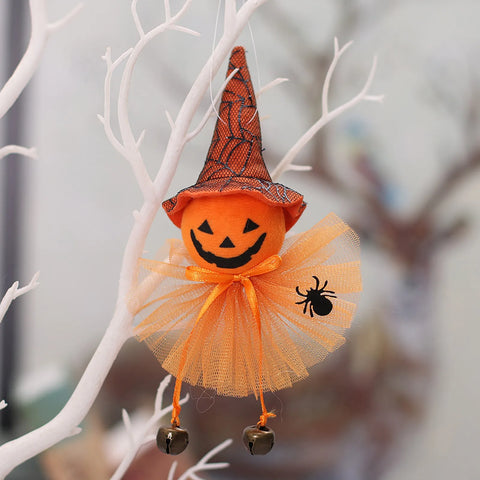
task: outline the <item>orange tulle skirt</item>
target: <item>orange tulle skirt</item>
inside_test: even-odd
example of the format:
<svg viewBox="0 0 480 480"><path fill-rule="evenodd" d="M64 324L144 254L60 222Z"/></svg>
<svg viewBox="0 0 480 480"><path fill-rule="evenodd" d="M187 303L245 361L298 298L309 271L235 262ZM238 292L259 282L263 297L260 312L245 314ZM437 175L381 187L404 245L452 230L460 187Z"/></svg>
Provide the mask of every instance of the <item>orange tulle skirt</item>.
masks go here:
<svg viewBox="0 0 480 480"><path fill-rule="evenodd" d="M323 360L325 356L344 343L344 332L351 324L361 289L359 241L353 230L334 214L330 214L310 230L287 238L279 254L281 260L275 269L249 278L255 293L249 292L241 281L234 281L219 289L215 282L189 280L188 268L192 261L181 241L171 240L168 262L140 259L140 281L130 295L129 308L141 319L135 329L136 339L146 342L165 370L191 384L213 389L219 394L238 397L286 388L308 375L308 368ZM327 281L326 289L333 293L328 297L333 307L330 313L317 316L306 296L309 289L315 289L317 277L320 289ZM252 294L258 307L258 318L253 314Z"/></svg>

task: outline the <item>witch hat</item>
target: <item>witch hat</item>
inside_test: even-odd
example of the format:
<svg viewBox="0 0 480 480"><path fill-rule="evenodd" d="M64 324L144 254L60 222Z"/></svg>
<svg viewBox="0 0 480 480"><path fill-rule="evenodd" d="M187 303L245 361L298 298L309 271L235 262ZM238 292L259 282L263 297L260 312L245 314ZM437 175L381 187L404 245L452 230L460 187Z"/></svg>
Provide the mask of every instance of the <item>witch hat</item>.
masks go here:
<svg viewBox="0 0 480 480"><path fill-rule="evenodd" d="M280 206L284 209L286 231L296 223L306 206L301 194L281 184L273 182L263 160L260 122L254 92L245 58L245 49L237 45L232 51L227 72L227 78L237 67L238 70L225 87L219 109L219 114L205 164L195 184L180 191L176 196L164 201L162 205L169 217L176 226L181 227L182 211L190 201L201 196L224 195L239 193L253 196L271 205Z"/></svg>

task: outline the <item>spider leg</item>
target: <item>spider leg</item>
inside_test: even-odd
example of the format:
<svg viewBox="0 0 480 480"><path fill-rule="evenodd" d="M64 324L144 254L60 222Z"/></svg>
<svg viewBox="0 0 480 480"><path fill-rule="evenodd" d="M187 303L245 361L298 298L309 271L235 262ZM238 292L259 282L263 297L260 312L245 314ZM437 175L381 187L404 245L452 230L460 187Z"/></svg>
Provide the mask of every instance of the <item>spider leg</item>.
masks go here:
<svg viewBox="0 0 480 480"><path fill-rule="evenodd" d="M309 302L305 301L304 309L303 310L303 314L307 313L306 312L307 307L308 303ZM310 306L311 308L311 304L310 302Z"/></svg>
<svg viewBox="0 0 480 480"><path fill-rule="evenodd" d="M303 297L306 298L307 296L306 294L302 294L300 291L298 286L296 286L296 292L298 295Z"/></svg>
<svg viewBox="0 0 480 480"><path fill-rule="evenodd" d="M326 280L321 290L326 291L324 290L328 283L328 280Z"/></svg>
<svg viewBox="0 0 480 480"><path fill-rule="evenodd" d="M314 314L313 311L313 305L314 304L310 303L310 315L313 319Z"/></svg>
<svg viewBox="0 0 480 480"><path fill-rule="evenodd" d="M335 292L330 290L323 290L322 288L322 292L325 293L331 294L335 294Z"/></svg>
<svg viewBox="0 0 480 480"><path fill-rule="evenodd" d="M312 278L314 278L316 282L316 286L315 286L314 290L318 290L319 282L319 280L317 276L312 276Z"/></svg>
<svg viewBox="0 0 480 480"><path fill-rule="evenodd" d="M307 302L309 300L306 299L298 302L295 302L295 304L302 304Z"/></svg>

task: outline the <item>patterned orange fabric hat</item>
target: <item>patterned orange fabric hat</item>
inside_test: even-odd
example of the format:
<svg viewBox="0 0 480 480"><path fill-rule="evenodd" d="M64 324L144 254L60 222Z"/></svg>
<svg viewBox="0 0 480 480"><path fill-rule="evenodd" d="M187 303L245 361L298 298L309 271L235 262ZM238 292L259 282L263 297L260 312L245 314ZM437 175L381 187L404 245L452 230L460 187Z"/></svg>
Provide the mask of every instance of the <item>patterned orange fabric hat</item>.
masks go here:
<svg viewBox="0 0 480 480"><path fill-rule="evenodd" d="M163 202L163 207L174 224L180 228L184 208L190 201L199 196L242 193L256 197L269 204L284 207L286 231L296 223L306 206L302 195L284 185L273 182L263 160L260 122L254 92L245 58L244 47L236 47L232 50L227 73L227 77L237 68L239 69L225 87L219 109L219 114L205 164L195 184L182 190L175 196Z"/></svg>

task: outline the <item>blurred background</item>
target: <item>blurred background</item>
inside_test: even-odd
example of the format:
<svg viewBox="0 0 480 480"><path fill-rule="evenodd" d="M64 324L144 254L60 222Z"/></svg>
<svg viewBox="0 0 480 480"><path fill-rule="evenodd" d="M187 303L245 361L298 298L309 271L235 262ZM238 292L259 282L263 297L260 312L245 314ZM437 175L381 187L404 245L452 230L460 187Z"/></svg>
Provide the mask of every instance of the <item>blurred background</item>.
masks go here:
<svg viewBox="0 0 480 480"><path fill-rule="evenodd" d="M192 398L185 408L184 425L192 432L188 453L178 458L185 468L227 437L235 443L217 457L231 463L230 469L210 475L216 479L394 480L480 478L476 447L480 429L477 407L480 401L476 335L480 330L476 308L480 277L478 246L480 239L480 35L478 28L480 5L477 0L272 0L260 9L239 41L248 51L249 66L256 90L278 76L291 80L262 95L259 100L266 162L272 170L286 151L321 114L321 87L333 54L333 39L338 36L340 45L354 41L334 74L330 105L335 106L347 101L363 87L374 55L378 55L378 68L371 94L386 94L384 104L363 103L326 127L302 153L298 163L313 165L313 173L287 173L280 181L304 194L309 207L294 229L304 231L333 210L361 234L364 287L361 304L346 345L292 389L265 396L268 405L279 413L272 423L278 442L268 457L249 457L240 441L242 429L256 419L258 406L253 399L226 399L186 386ZM104 61L100 58L111 45L114 59L138 40L127 0L86 0L82 12L50 38L38 71L19 103L0 122L0 144L17 143L38 147L38 160L13 157L1 160L1 294L17 279L24 285L39 269L41 286L15 302L1 327L0 384L9 407L0 413L2 442L45 422L63 406L103 334L113 312L122 253L132 224L132 213L142 202L128 164L111 148L95 115L103 112ZM132 340L123 349L80 435L15 470L8 479L108 479L126 443L118 424L123 407L140 417L152 407L155 390L164 373L146 348ZM190 85L213 47L218 0L195 1L181 24L203 33L199 39L171 31L153 42L142 54L133 76L130 100L131 120L136 133L147 130L142 150L152 176L156 172L170 132L165 110L175 116ZM25 48L30 32L27 0L1 0L0 5L0 73L3 85ZM169 194L194 183L205 159L214 121L186 148ZM152 449L145 451L124 478L166 478L171 459ZM161 211L149 236L145 255L152 257L165 240L180 234ZM163 1L139 0L138 9L146 30L163 21ZM51 21L61 17L77 4L74 0L46 0ZM213 96L224 79L225 67L212 82ZM206 97L199 116L210 103ZM172 0L173 11L182 3Z"/></svg>

